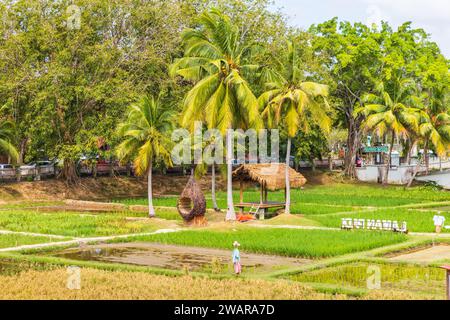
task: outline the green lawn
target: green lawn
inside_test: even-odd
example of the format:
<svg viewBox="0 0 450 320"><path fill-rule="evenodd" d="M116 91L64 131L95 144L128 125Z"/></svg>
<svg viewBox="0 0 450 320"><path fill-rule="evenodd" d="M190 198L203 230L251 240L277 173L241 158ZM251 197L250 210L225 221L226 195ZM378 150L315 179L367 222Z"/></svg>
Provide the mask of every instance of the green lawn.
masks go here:
<svg viewBox="0 0 450 320"><path fill-rule="evenodd" d="M258 229L250 227L241 227L227 231L197 230L179 232L175 233L133 237L126 241L142 241L215 248L231 249L234 241L240 241L242 251L297 257L312 258L318 258L336 256L348 253L358 252L401 242L406 240L407 236L393 233L356 231L352 232L338 231L305 230L283 229Z"/></svg>
<svg viewBox="0 0 450 320"><path fill-rule="evenodd" d="M65 239L58 238L54 238L43 236L30 236L19 234L0 234L0 248L6 248L19 246L24 245L36 244L41 243L60 241L62 241Z"/></svg>
<svg viewBox="0 0 450 320"><path fill-rule="evenodd" d="M342 218L351 218L393 220L400 222L406 221L410 232L434 232L433 216L436 214L436 211L417 210L402 208L395 208L391 209L379 209L375 211L359 213L351 213L344 215L309 216L309 218L318 222L325 226L332 227L340 227ZM450 212L443 212L443 214L446 218L447 223L450 223ZM443 232L450 232L444 229Z"/></svg>
<svg viewBox="0 0 450 320"><path fill-rule="evenodd" d="M36 233L51 234L73 237L81 237L102 236L155 231L158 227L157 222L152 220L142 221L128 221L124 215L111 213L92 215L68 212L39 212L31 210L12 210L14 211L0 212L0 229L15 231L23 231Z"/></svg>

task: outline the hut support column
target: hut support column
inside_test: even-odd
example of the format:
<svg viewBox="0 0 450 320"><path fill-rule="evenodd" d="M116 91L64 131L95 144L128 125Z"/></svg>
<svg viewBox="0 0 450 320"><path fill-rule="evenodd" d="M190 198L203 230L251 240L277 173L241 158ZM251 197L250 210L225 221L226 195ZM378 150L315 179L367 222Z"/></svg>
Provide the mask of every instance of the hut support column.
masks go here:
<svg viewBox="0 0 450 320"><path fill-rule="evenodd" d="M240 204L244 203L243 202L243 182L241 177L240 182ZM243 214L244 210L244 209L242 206L240 209L240 213Z"/></svg>
<svg viewBox="0 0 450 320"><path fill-rule="evenodd" d="M263 204L264 198L264 188L263 184L261 184L260 193L260 204Z"/></svg>

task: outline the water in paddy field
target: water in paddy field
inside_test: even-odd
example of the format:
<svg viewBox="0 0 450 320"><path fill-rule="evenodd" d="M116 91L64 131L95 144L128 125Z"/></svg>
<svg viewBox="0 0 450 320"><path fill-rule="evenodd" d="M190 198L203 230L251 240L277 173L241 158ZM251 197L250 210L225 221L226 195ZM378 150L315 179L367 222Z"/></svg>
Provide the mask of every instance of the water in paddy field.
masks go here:
<svg viewBox="0 0 450 320"><path fill-rule="evenodd" d="M201 271L216 269L220 272L231 268L231 250L225 250L205 248L176 246L150 243L122 243L120 244L106 244L92 245L84 247L78 247L50 253L50 255L74 260L95 261L136 265L167 269L178 270ZM241 252L242 264L244 268L249 269L267 270L281 266L299 266L309 262L311 260L252 254L248 254Z"/></svg>

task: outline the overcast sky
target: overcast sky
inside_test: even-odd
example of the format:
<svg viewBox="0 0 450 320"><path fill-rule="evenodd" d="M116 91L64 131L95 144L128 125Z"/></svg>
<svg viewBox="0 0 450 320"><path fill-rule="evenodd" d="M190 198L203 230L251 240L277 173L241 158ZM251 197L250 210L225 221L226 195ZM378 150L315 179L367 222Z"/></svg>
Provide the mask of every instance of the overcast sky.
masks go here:
<svg viewBox="0 0 450 320"><path fill-rule="evenodd" d="M413 27L423 28L427 32L431 34L433 41L437 42L447 58L450 58L450 0L275 0L275 8L282 8L282 11L289 16L291 24L305 29L314 23L319 23L337 16L342 20L346 20L354 22L358 21L370 24L374 23L378 23L382 20L387 21L395 27L407 21L413 21Z"/></svg>

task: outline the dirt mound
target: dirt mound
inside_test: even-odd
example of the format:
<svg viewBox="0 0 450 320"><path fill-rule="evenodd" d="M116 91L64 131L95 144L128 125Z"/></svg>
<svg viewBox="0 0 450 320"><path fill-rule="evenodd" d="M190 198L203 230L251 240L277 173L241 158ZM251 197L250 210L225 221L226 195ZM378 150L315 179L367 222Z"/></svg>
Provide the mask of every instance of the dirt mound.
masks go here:
<svg viewBox="0 0 450 320"><path fill-rule="evenodd" d="M63 200L67 199L86 200L106 200L118 198L143 197L147 195L147 184L146 179L121 177L100 177L96 179L90 178L82 178L76 186L68 186L63 180L51 180L15 183L0 185L0 202L19 200ZM155 175L153 183L154 196L165 195L180 195L189 178L188 176L165 176ZM209 176L206 176L198 181L203 191L210 190L211 181ZM217 185L220 191L225 185L221 177L217 177Z"/></svg>

